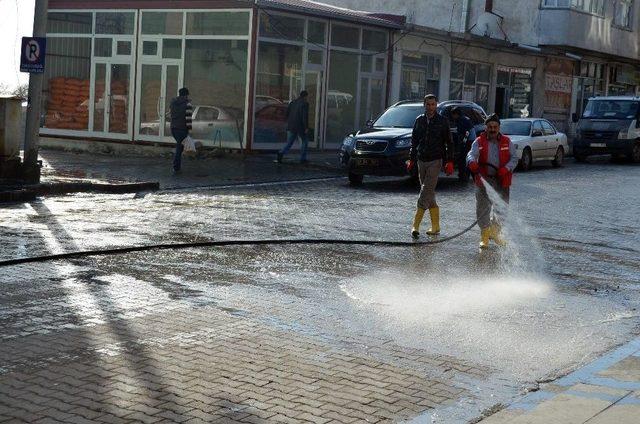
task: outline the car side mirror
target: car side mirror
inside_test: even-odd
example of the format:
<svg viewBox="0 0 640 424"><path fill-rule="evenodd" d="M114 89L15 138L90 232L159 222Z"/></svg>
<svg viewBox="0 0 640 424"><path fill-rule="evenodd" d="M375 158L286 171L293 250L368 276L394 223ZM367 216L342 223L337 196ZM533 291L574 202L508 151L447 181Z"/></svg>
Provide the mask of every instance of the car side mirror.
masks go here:
<svg viewBox="0 0 640 424"><path fill-rule="evenodd" d="M373 125L374 121L372 119L368 119L370 120L367 120L365 125L367 126L365 127L371 128Z"/></svg>
<svg viewBox="0 0 640 424"><path fill-rule="evenodd" d="M576 113L572 113L572 121L573 123L577 123L579 120L578 114Z"/></svg>
<svg viewBox="0 0 640 424"><path fill-rule="evenodd" d="M542 132L543 131L535 130L532 133L532 137L539 137L543 135Z"/></svg>

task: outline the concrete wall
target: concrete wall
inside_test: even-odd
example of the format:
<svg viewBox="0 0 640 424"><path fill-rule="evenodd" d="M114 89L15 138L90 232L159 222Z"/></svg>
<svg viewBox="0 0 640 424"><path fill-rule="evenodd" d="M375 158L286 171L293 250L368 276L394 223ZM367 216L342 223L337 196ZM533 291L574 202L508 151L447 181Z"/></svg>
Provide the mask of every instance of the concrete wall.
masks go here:
<svg viewBox="0 0 640 424"><path fill-rule="evenodd" d="M415 24L446 31L459 32L461 28L462 16L462 8L463 0L349 0L322 0L322 3L330 4L336 6L356 10L378 13L387 13L407 16L408 23Z"/></svg>
<svg viewBox="0 0 640 424"><path fill-rule="evenodd" d="M605 53L633 59L640 59L640 54L638 24L638 18L640 11L640 2L634 2L633 21L634 32L612 26L614 10L613 2L607 1L605 9L605 18L570 10L562 10L544 9L540 11L540 45L547 45L571 46L577 48Z"/></svg>
<svg viewBox="0 0 640 424"><path fill-rule="evenodd" d="M323 2L346 8L371 12L380 12L405 15L410 23L425 27L454 32L461 32L463 19L462 6L468 2L469 8L466 25L474 34L532 46L545 45L567 46L640 60L640 32L639 28L640 1L634 1L633 21L633 31L618 28L612 25L614 12L614 1L610 0L605 1L605 18L574 10L564 9L540 9L540 0L494 0L493 12L504 19L485 13L485 0L323 0Z"/></svg>
<svg viewBox="0 0 640 424"><path fill-rule="evenodd" d="M468 29L474 34L512 42L534 46L538 46L538 33L540 13L539 2L532 0L493 0L493 11L495 15L485 13L485 0L471 0L470 13L468 19ZM496 15L504 18L500 20Z"/></svg>

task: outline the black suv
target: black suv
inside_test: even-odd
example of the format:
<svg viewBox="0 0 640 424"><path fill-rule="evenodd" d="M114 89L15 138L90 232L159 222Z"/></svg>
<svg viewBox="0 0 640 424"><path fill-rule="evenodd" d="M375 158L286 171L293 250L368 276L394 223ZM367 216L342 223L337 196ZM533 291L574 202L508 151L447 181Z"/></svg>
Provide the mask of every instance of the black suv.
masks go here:
<svg viewBox="0 0 640 424"><path fill-rule="evenodd" d="M425 112L423 103L418 101L402 101L390 107L374 121L369 121L366 128L361 130L346 137L339 152L339 160L342 167L348 170L349 180L352 184L358 184L362 182L365 175L385 176L402 176L409 175L406 169L406 163L409 159L412 131L416 118ZM463 114L471 119L478 135L485 130L484 122L486 114L482 107L472 102L462 101L445 101L438 104L438 112L450 120L450 109L457 106ZM456 159L454 163L458 164L458 158L465 147L456 145ZM414 166L414 178L416 172Z"/></svg>

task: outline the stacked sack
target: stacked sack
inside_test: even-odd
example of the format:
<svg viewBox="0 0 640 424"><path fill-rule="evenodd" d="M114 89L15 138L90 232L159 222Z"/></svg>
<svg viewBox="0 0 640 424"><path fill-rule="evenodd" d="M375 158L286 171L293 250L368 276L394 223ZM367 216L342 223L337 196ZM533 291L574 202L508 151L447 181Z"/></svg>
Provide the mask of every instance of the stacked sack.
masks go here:
<svg viewBox="0 0 640 424"><path fill-rule="evenodd" d="M47 111L45 118L45 127L50 128L78 130L86 130L88 126L89 111L88 110L89 89L90 81L86 80L71 78L57 77L49 80L48 104Z"/></svg>
<svg viewBox="0 0 640 424"><path fill-rule="evenodd" d="M128 126L127 111L128 87L126 81L112 81L111 88L110 120L109 131L116 133L127 133Z"/></svg>

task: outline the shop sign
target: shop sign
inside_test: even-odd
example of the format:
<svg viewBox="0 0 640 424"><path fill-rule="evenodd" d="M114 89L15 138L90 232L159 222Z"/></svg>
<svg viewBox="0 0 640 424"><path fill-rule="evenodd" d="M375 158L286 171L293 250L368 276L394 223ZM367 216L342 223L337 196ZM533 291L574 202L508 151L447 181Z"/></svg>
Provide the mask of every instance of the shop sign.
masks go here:
<svg viewBox="0 0 640 424"><path fill-rule="evenodd" d="M559 93L563 93L572 94L572 85L573 79L570 77L550 74L546 74L545 91Z"/></svg>

